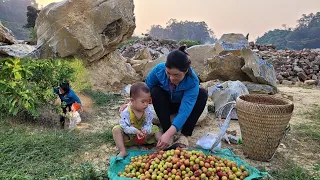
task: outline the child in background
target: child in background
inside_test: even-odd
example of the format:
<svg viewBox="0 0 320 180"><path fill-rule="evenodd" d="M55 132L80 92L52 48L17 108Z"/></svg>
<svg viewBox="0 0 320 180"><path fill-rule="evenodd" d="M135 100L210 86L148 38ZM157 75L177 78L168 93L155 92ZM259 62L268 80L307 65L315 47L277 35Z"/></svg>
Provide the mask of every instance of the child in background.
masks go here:
<svg viewBox="0 0 320 180"><path fill-rule="evenodd" d="M71 107L71 112L68 113L68 116L70 120L69 129L73 129L77 127L75 126L81 122L81 118L79 113L78 111L81 107L81 105L77 103L73 103Z"/></svg>
<svg viewBox="0 0 320 180"><path fill-rule="evenodd" d="M148 106L150 101L150 91L148 87L145 83L140 82L132 85L130 89L130 103L121 113L121 118L119 124L113 127L113 137L116 144L120 151L117 157L123 157L127 156L127 152L125 146L137 145L142 144L153 144L158 141L162 134L157 126L152 124L153 117L153 113L151 111ZM145 142L137 142L136 138L137 139L145 139Z"/></svg>
<svg viewBox="0 0 320 180"><path fill-rule="evenodd" d="M67 112L71 111L71 107L73 103L79 103L80 105L82 104L80 99L76 94L70 87L69 83L68 82L64 82L59 85L59 87L54 89L54 93L58 94L59 98L60 98L64 115L61 115L60 118L60 124L62 129L64 129L65 120L65 116ZM82 107L82 105L80 109L83 111ZM63 105L64 103L65 105L65 106Z"/></svg>

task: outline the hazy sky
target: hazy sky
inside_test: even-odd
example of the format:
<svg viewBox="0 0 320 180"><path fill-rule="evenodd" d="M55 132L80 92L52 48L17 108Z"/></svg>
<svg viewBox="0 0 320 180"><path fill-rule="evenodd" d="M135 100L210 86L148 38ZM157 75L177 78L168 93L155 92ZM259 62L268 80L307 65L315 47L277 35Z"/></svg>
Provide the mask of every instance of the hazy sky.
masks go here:
<svg viewBox="0 0 320 180"><path fill-rule="evenodd" d="M183 0L134 0L135 5L136 27L135 34L140 34L151 28L151 25L158 24L165 26L166 22L171 18L184 21L184 20L195 21L205 21L208 25L215 33L218 38L223 34L231 32L247 34L250 33L250 40L255 40L258 36L262 36L266 31L277 28L282 28L281 25L286 24L290 27L295 27L296 23L296 20L300 18L302 14L314 13L318 11L320 12L320 0ZM39 4L46 5L51 2L56 2L61 0L37 0Z"/></svg>

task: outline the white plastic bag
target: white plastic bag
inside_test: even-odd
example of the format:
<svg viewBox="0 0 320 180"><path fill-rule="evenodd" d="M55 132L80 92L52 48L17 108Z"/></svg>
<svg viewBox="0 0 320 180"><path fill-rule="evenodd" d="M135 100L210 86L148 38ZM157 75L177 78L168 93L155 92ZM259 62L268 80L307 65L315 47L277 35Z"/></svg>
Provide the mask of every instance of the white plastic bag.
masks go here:
<svg viewBox="0 0 320 180"><path fill-rule="evenodd" d="M213 145L217 139L218 137L218 135L211 133L207 133L205 134L199 138L196 144L196 145L201 147L201 148L209 150ZM218 145L211 150L218 151L221 149L221 140Z"/></svg>

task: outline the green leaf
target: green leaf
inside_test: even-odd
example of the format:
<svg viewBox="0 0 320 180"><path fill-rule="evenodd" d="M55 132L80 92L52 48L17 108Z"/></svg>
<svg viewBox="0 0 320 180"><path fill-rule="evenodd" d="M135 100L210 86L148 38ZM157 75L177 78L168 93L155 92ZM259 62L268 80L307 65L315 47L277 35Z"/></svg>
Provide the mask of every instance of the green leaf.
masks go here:
<svg viewBox="0 0 320 180"><path fill-rule="evenodd" d="M15 83L17 82L13 82L13 81L8 84L13 88L15 88L17 84Z"/></svg>
<svg viewBox="0 0 320 180"><path fill-rule="evenodd" d="M21 80L22 78L21 74L19 72L15 72L14 75L16 80Z"/></svg>

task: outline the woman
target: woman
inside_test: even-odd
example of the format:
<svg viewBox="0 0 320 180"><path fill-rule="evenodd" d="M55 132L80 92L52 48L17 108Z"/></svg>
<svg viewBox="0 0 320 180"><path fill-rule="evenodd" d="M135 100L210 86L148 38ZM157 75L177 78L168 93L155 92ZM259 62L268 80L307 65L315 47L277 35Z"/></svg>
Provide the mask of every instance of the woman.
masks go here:
<svg viewBox="0 0 320 180"><path fill-rule="evenodd" d="M208 96L206 90L199 88L199 80L196 74L190 66L191 62L188 57L188 54L185 50L187 46L183 46L178 49L168 54L167 59L165 63L161 63L154 67L147 77L146 82L151 91L152 102L157 115L160 121L164 133L161 137L157 145L158 148L163 149L168 148L170 139L180 130L181 130L180 142L187 141L186 136L191 136L197 122L205 107ZM175 114L178 113L171 123L170 115ZM187 146L187 143L181 144Z"/></svg>
<svg viewBox="0 0 320 180"><path fill-rule="evenodd" d="M65 119L65 114L70 111L71 111L71 107L73 103L79 103L81 106L80 110L83 111L82 104L80 99L76 94L70 87L69 83L68 82L64 82L59 85L59 87L54 89L54 93L58 94L59 98L60 98L64 115L61 115L60 117L60 121L61 129L64 129Z"/></svg>

